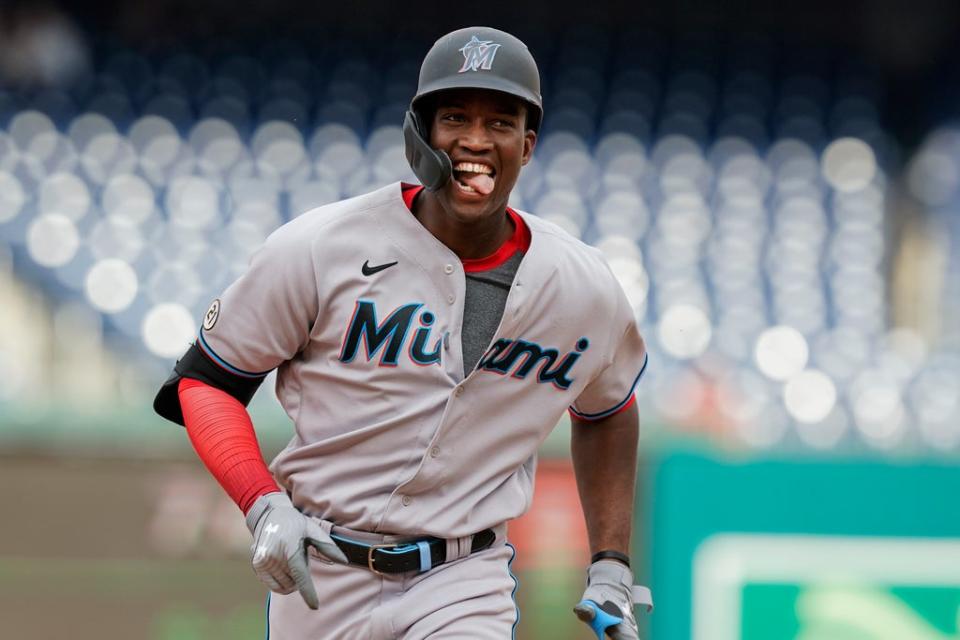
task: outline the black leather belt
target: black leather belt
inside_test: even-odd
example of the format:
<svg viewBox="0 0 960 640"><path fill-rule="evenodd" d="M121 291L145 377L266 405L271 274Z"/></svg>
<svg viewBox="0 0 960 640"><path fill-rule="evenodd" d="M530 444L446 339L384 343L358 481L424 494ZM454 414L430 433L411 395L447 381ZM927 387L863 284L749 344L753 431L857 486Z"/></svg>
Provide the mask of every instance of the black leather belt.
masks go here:
<svg viewBox="0 0 960 640"><path fill-rule="evenodd" d="M371 544L351 539L332 533L331 538L344 553L350 563L363 566L378 574L395 574L415 571L423 572L446 562L446 540L432 537L419 541L391 544ZM495 532L491 529L487 529L473 535L470 554L489 548L495 540Z"/></svg>

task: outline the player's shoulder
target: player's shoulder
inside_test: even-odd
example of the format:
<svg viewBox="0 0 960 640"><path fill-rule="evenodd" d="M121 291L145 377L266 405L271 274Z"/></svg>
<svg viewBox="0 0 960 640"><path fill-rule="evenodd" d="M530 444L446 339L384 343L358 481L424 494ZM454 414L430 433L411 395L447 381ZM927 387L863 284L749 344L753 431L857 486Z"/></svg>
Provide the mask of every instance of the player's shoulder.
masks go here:
<svg viewBox="0 0 960 640"><path fill-rule="evenodd" d="M558 225L536 215L532 213L515 209L531 229L531 233L544 248L558 258L558 263L564 264L575 265L605 274L609 272L606 261L601 251L577 238Z"/></svg>
<svg viewBox="0 0 960 640"><path fill-rule="evenodd" d="M543 259L549 262L550 268L562 276L560 280L567 291L579 301L583 307L598 311L603 315L614 315L622 306L622 287L610 268L604 254L598 249L585 243L554 223L527 212L518 211L531 230L531 251L537 251Z"/></svg>

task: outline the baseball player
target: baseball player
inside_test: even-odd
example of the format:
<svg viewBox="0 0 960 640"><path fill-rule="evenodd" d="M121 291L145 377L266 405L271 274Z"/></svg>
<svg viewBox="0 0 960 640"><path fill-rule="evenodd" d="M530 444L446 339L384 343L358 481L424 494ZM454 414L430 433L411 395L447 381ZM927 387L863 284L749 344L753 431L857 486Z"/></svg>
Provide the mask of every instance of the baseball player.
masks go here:
<svg viewBox="0 0 960 640"><path fill-rule="evenodd" d="M503 31L480 27L457 30L439 39L424 58L417 93L403 122L406 155L421 185L393 184L368 194L309 211L274 232L252 259L248 271L211 304L198 336L154 400L158 413L185 426L197 454L245 514L253 539L251 564L268 589L268 637L280 639L500 639L512 637L518 620L506 523L529 509L538 447L566 410L573 416L572 455L593 557L584 595L574 612L598 634L622 640L639 638L633 604L652 605L648 589L633 586L629 555L638 424L633 391L646 365L646 351L630 305L599 253L549 223L506 205L522 168L531 158L542 117L539 72L525 44ZM276 395L295 426L293 438L267 469L245 407L268 372L277 369Z"/></svg>

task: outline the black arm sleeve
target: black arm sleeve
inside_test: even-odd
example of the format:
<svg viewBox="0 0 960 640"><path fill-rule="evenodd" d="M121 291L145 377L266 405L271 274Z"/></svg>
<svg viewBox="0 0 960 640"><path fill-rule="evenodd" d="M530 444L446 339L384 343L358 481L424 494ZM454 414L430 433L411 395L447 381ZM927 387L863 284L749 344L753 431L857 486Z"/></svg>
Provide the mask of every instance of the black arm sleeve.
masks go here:
<svg viewBox="0 0 960 640"><path fill-rule="evenodd" d="M192 378L224 391L247 406L266 375L258 377L242 377L223 369L211 359L194 343L176 364L172 373L159 390L154 400L153 408L160 416L180 425L185 425L178 394L179 381L183 378Z"/></svg>

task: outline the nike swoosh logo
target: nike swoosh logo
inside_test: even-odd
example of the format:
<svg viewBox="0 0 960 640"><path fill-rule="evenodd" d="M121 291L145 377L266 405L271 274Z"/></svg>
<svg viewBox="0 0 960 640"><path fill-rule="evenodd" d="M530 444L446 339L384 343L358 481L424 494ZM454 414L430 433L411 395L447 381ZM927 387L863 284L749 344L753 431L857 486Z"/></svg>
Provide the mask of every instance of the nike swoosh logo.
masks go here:
<svg viewBox="0 0 960 640"><path fill-rule="evenodd" d="M379 265L370 267L367 260L362 266L362 272L364 276L369 276L377 273L395 265L399 263L396 261Z"/></svg>

